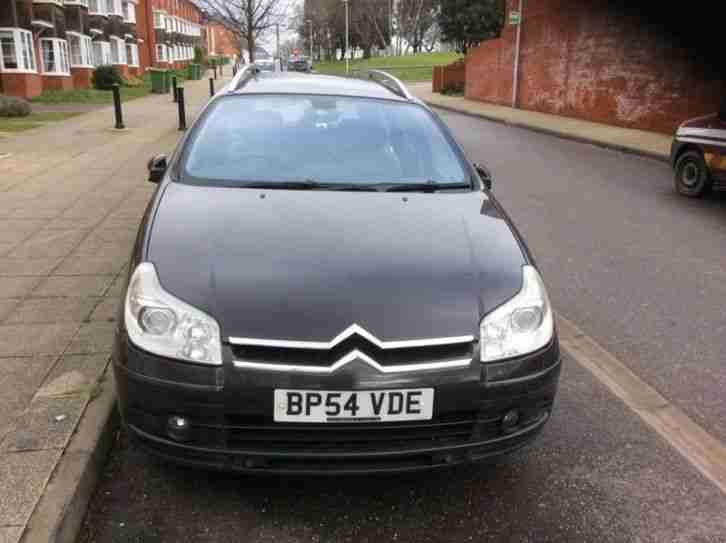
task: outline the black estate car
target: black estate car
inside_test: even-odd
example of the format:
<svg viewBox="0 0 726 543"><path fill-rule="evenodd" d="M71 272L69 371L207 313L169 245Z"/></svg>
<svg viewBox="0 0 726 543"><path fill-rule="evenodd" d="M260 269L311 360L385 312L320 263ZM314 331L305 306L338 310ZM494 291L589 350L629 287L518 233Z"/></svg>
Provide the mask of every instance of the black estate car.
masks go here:
<svg viewBox="0 0 726 543"><path fill-rule="evenodd" d="M209 102L168 159L161 155L149 161L150 179L159 185L140 225L120 314L113 357L122 419L136 444L167 459L205 467L260 472L339 473L416 470L490 458L526 445L540 432L551 414L560 372L560 355L552 310L540 274L519 233L490 191L491 179L485 168L471 166L443 122L392 76L374 71L366 79L260 72L249 66Z"/></svg>

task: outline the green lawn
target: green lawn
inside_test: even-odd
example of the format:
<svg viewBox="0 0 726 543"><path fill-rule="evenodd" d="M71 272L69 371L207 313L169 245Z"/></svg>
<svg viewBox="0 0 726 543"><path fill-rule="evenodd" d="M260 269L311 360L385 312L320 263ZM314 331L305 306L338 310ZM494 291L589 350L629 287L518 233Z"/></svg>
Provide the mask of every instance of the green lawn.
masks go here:
<svg viewBox="0 0 726 543"><path fill-rule="evenodd" d="M108 104L112 104L112 92L94 89L76 89L65 91L46 91L31 100L31 102L44 103L73 103ZM120 87L121 100L125 101L146 96L150 93L151 89L150 84L145 80L144 85L139 87Z"/></svg>
<svg viewBox="0 0 726 543"><path fill-rule="evenodd" d="M377 57L369 59L358 59L351 61L351 71L365 69L382 69L405 81L427 81L432 79L432 67L451 63L462 56L457 53L419 53L421 54L392 57ZM337 75L345 75L345 61L336 61L334 62L326 62L314 63L313 68L315 72L324 74Z"/></svg>
<svg viewBox="0 0 726 543"><path fill-rule="evenodd" d="M0 117L0 132L18 132L39 127L51 122L58 122L78 115L81 113L73 112L45 112L43 113L32 113L28 116L24 117L11 117L13 118Z"/></svg>

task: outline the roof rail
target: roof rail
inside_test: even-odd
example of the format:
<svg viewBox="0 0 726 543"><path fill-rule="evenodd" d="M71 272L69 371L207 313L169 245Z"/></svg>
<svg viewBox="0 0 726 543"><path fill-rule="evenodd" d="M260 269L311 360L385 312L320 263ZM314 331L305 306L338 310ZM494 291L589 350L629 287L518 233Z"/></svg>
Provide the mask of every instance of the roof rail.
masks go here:
<svg viewBox="0 0 726 543"><path fill-rule="evenodd" d="M387 72L380 70L361 70L356 72L361 74L361 77L365 77L383 86L395 94L410 101L414 101L415 97L411 94L403 83L399 79Z"/></svg>
<svg viewBox="0 0 726 543"><path fill-rule="evenodd" d="M248 64L240 69L229 84L227 92L229 93L237 91L244 87L244 86L249 80L253 76L259 72L259 68L253 64Z"/></svg>

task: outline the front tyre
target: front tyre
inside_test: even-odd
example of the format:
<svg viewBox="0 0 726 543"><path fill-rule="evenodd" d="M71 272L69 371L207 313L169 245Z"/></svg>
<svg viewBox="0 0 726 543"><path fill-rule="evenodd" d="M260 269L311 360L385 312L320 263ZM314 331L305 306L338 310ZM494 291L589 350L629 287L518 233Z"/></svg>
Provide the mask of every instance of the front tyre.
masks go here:
<svg viewBox="0 0 726 543"><path fill-rule="evenodd" d="M709 171L702 154L697 151L688 151L681 156L676 163L675 172L675 188L678 193L684 196L691 197L701 197L710 190L712 182Z"/></svg>

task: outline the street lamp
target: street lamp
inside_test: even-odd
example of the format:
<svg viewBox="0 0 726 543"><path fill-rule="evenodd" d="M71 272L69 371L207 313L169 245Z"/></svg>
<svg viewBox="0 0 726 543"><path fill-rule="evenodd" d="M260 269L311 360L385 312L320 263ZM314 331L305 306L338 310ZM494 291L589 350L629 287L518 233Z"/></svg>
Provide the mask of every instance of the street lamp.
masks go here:
<svg viewBox="0 0 726 543"><path fill-rule="evenodd" d="M393 4L394 0L390 0L389 5L389 32L390 52L390 56L393 56L394 52L393 37Z"/></svg>
<svg viewBox="0 0 726 543"><path fill-rule="evenodd" d="M312 28L313 21L309 19L308 18L306 22L310 25L309 29L310 43L310 61L312 64L313 60L313 26Z"/></svg>
<svg viewBox="0 0 726 543"><path fill-rule="evenodd" d="M348 56L349 44L349 0L343 0L345 7L345 38L346 42L345 47L345 53L344 51L346 62L346 75L349 75L350 68L349 67L349 60Z"/></svg>

